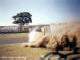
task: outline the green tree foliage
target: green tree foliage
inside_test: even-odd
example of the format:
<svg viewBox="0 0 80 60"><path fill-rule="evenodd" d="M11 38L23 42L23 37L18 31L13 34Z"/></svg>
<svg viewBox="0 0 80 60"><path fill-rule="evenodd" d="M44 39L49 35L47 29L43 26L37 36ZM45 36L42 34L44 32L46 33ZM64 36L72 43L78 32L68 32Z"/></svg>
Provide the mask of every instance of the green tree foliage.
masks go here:
<svg viewBox="0 0 80 60"><path fill-rule="evenodd" d="M22 27L25 23L26 24L32 23L32 18L31 20L32 15L28 12L22 12L20 13L16 14L18 15L13 16L14 21L12 22L15 24L19 24L20 26L20 33L22 31Z"/></svg>

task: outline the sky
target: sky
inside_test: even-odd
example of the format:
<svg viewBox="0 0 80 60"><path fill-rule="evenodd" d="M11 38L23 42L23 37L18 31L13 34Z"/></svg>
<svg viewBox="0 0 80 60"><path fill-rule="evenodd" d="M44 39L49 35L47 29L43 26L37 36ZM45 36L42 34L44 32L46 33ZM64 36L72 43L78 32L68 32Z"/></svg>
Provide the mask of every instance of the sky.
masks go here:
<svg viewBox="0 0 80 60"><path fill-rule="evenodd" d="M69 21L73 20L71 19L80 20L80 0L0 0L0 26L1 26L16 25L12 23L14 21L12 17L13 16L17 14L17 13L24 12L30 12L32 15L32 21L34 22L31 23L32 25L37 24L45 24L56 23L60 23L68 21Z"/></svg>

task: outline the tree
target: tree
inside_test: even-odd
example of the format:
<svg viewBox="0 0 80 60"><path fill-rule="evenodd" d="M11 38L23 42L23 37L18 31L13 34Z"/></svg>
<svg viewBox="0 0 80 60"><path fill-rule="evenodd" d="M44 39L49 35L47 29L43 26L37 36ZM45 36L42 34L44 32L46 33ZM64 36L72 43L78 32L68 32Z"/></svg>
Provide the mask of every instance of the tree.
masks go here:
<svg viewBox="0 0 80 60"><path fill-rule="evenodd" d="M20 28L20 30L18 31L22 32L22 26L24 26L26 24L32 23L32 18L31 20L32 15L28 12L23 12L19 13L17 15L13 16L14 21L12 22L15 24L19 24Z"/></svg>

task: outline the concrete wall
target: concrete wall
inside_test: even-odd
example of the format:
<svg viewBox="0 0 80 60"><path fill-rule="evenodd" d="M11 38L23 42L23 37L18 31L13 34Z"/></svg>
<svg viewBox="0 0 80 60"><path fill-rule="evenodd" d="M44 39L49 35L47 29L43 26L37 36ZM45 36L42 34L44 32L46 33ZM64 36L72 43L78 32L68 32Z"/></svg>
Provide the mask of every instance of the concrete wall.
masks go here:
<svg viewBox="0 0 80 60"><path fill-rule="evenodd" d="M19 26L0 26L0 33L11 32L19 32ZM27 32L31 31L36 27L40 27L45 26L47 25L31 25L27 26L23 26L22 28L22 32Z"/></svg>
<svg viewBox="0 0 80 60"><path fill-rule="evenodd" d="M0 33L11 32L19 32L19 27L17 26L0 26ZM27 32L25 31L29 29L27 27L23 27L23 32Z"/></svg>

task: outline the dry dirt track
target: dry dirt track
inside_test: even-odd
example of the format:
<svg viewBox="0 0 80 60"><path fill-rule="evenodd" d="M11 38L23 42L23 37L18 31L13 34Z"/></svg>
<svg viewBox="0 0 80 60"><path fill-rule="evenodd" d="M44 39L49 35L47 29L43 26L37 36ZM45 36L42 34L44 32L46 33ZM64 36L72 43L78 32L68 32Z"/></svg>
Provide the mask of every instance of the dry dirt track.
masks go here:
<svg viewBox="0 0 80 60"><path fill-rule="evenodd" d="M28 38L27 33L18 33L16 34L0 34L0 45L7 44L8 44L21 43L29 41L28 40Z"/></svg>

